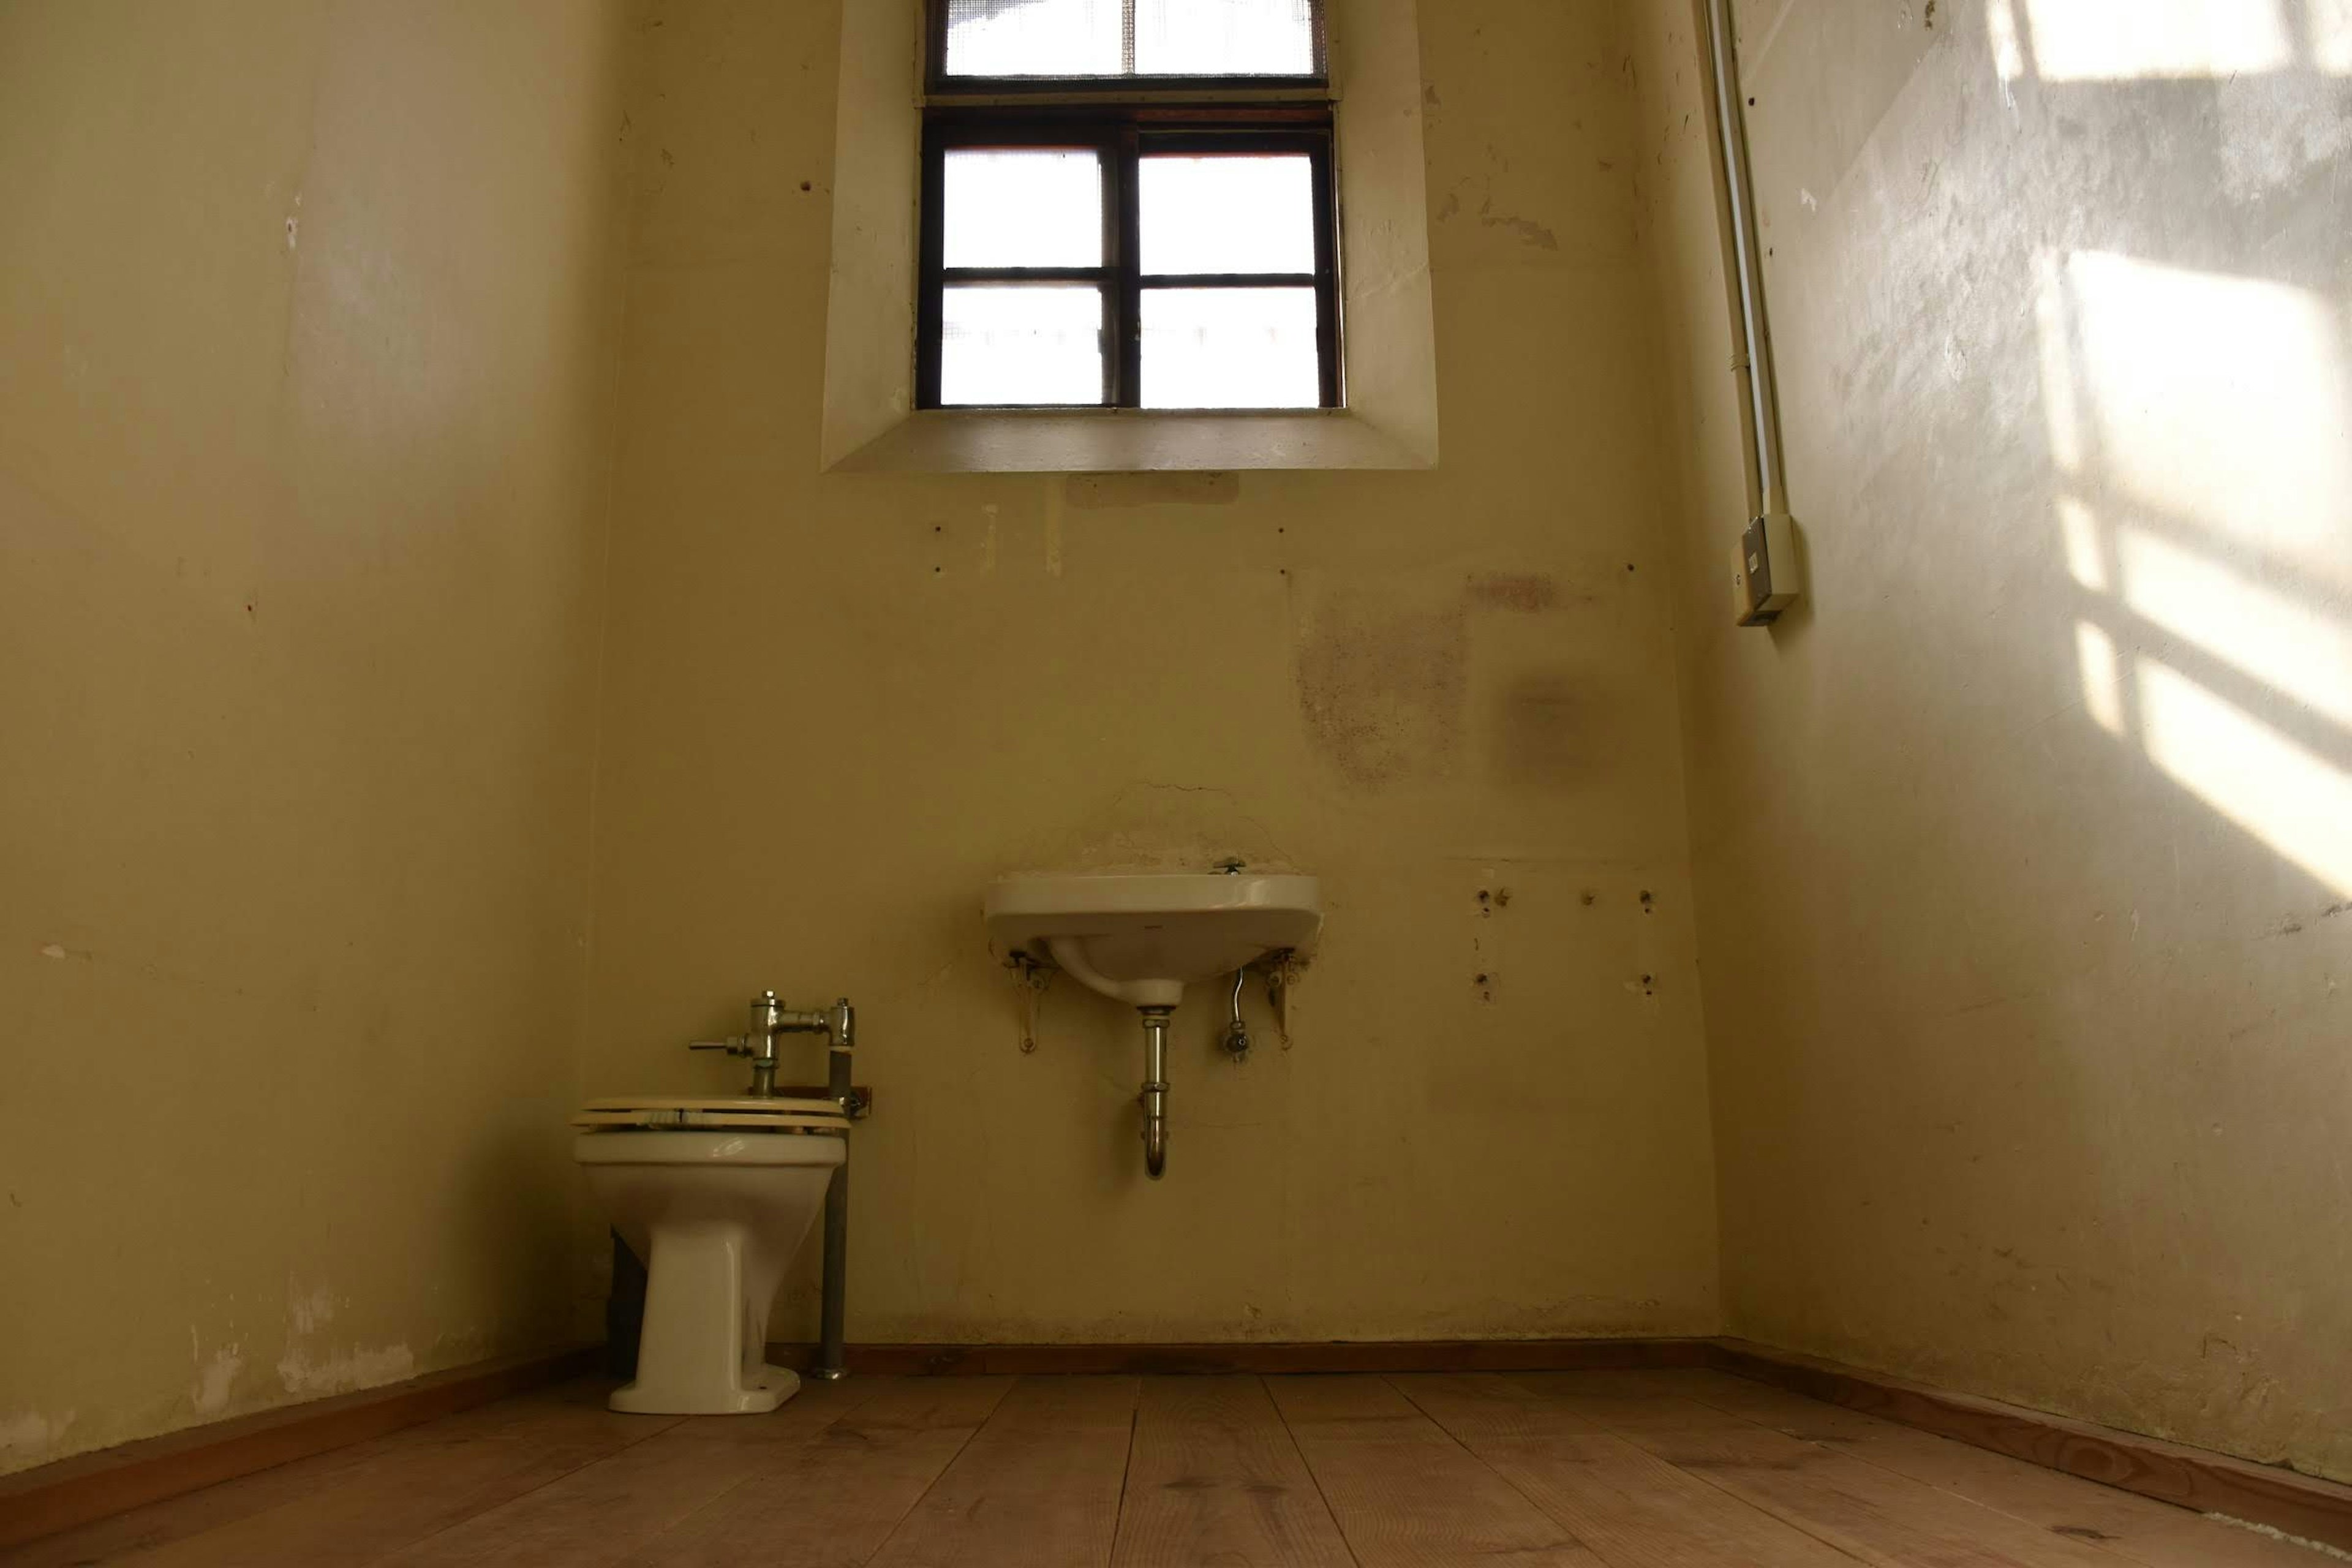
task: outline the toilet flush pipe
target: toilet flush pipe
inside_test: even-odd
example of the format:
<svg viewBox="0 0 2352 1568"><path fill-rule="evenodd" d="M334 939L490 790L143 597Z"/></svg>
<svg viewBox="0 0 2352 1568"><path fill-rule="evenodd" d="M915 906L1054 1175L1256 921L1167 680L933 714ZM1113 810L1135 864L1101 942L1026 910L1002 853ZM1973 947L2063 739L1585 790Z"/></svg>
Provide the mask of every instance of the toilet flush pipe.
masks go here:
<svg viewBox="0 0 2352 1568"><path fill-rule="evenodd" d="M1139 1099L1143 1111L1143 1137L1147 1174L1153 1180L1162 1179L1167 1150L1165 1057L1171 1008L1152 1006L1139 1009L1145 1034L1145 1078Z"/></svg>
<svg viewBox="0 0 2352 1568"><path fill-rule="evenodd" d="M1701 0L1724 175L1725 217L1732 252L1731 282L1742 349L1734 367L1745 394L1742 409L1751 517L1786 516L1788 503L1772 351L1755 216L1755 202L1729 0Z"/></svg>
<svg viewBox="0 0 2352 1568"><path fill-rule="evenodd" d="M824 1201L820 1342L813 1376L824 1381L838 1381L847 1376L845 1359L845 1270L848 1225L847 1198L849 1138L844 1133L844 1162L834 1169ZM855 1041L855 1011L845 996L829 1010L827 1096L848 1110L851 1099Z"/></svg>

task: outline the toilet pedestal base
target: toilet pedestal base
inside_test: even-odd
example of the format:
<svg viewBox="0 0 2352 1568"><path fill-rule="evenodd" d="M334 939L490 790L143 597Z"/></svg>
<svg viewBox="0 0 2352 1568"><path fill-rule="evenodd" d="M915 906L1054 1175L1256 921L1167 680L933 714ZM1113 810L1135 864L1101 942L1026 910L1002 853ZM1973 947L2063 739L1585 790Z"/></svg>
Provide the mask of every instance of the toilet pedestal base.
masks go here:
<svg viewBox="0 0 2352 1568"><path fill-rule="evenodd" d="M745 1266L751 1238L740 1224L707 1223L654 1230L648 1264L646 1300L635 1379L609 1397L609 1407L618 1412L695 1415L756 1414L772 1410L797 1394L802 1380L793 1371L763 1363L763 1327L777 1280L772 1276L747 1282Z"/></svg>
<svg viewBox="0 0 2352 1568"><path fill-rule="evenodd" d="M682 1409L676 1391L647 1390L634 1382L614 1392L608 1400L608 1408L620 1413L709 1415L761 1414L773 1410L798 1394L802 1383L797 1373L767 1363L748 1380L750 1386L695 1399L695 1409Z"/></svg>

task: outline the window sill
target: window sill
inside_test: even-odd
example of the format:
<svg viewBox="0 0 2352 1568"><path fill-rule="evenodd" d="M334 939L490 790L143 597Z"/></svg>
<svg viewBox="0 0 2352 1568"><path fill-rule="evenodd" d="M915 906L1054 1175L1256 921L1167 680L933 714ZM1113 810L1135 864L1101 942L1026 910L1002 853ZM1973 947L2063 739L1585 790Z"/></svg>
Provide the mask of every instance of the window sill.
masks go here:
<svg viewBox="0 0 2352 1568"><path fill-rule="evenodd" d="M1244 411L1029 410L919 410L831 466L835 471L915 473L989 472L1129 472L1132 471L1427 468L1434 466L1434 453L1423 453L1349 410Z"/></svg>

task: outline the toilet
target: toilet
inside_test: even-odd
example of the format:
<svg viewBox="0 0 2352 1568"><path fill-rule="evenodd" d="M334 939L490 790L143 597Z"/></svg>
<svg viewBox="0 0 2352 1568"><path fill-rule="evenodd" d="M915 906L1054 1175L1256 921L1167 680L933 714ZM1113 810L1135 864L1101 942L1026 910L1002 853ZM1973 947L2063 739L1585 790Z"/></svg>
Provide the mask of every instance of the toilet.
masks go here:
<svg viewBox="0 0 2352 1568"><path fill-rule="evenodd" d="M844 1163L849 1121L839 1104L826 1100L643 1098L593 1100L572 1118L575 1154L601 1206L648 1273L636 1378L609 1398L614 1411L677 1415L754 1414L772 1410L799 1391L798 1374L764 1362L765 1326L782 1278L822 1207L834 1170Z"/></svg>

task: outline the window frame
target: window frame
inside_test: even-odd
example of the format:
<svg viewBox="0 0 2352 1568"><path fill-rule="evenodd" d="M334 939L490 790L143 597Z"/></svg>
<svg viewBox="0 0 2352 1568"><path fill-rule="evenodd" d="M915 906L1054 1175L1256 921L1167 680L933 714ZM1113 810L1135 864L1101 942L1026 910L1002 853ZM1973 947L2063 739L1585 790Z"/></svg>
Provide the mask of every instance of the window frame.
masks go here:
<svg viewBox="0 0 2352 1568"><path fill-rule="evenodd" d="M1169 408L1154 413L1308 412L1345 407L1333 116L1328 105L1194 104L933 105L924 113L917 319L916 405L925 410L1141 409L1141 305L1144 292L1167 288L1312 288L1316 297L1318 402L1315 409ZM1146 156L1304 154L1309 159L1315 258L1313 273L1142 274L1139 241L1139 164ZM1104 387L1097 403L1066 405L945 405L940 399L945 289L952 284L1093 283L1103 294ZM1092 150L1102 159L1103 264L1091 268L946 268L944 264L944 169L950 151L1024 148Z"/></svg>

